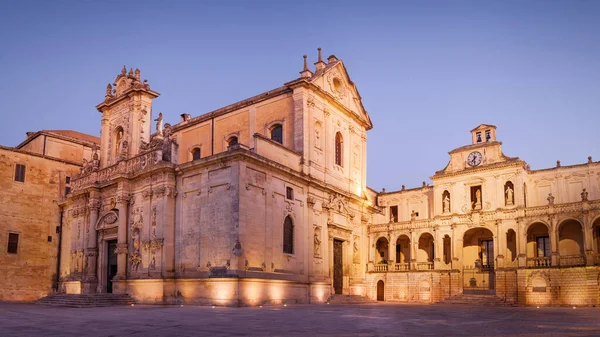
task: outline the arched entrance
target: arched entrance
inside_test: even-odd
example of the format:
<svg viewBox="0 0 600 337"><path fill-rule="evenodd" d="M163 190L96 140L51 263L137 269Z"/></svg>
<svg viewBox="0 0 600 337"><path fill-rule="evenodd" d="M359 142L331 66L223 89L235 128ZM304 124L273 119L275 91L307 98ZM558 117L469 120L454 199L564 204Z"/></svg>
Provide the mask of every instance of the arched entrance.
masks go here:
<svg viewBox="0 0 600 337"><path fill-rule="evenodd" d="M526 245L527 267L551 267L551 246L548 227L543 223L537 222L532 224L527 228Z"/></svg>
<svg viewBox="0 0 600 337"><path fill-rule="evenodd" d="M584 249L583 242L583 234L582 225L577 220L569 219L559 224L558 229L558 247L560 258L558 263L562 266L572 266L585 265Z"/></svg>
<svg viewBox="0 0 600 337"><path fill-rule="evenodd" d="M483 292L494 291L495 287L495 275L494 271L495 265L495 254L493 233L489 229L483 228L473 228L464 233L463 239L463 292Z"/></svg>
<svg viewBox="0 0 600 337"><path fill-rule="evenodd" d="M407 271L410 269L409 267L411 256L410 252L411 248L410 238L405 235L401 235L397 238L396 245L396 260L395 271Z"/></svg>
<svg viewBox="0 0 600 337"><path fill-rule="evenodd" d="M379 280L377 284L377 301L384 301L385 297L384 290L384 282L381 280Z"/></svg>
<svg viewBox="0 0 600 337"><path fill-rule="evenodd" d="M419 237L417 254L416 258L417 262L417 270L433 270L434 248L434 240L433 236L429 233L424 233Z"/></svg>

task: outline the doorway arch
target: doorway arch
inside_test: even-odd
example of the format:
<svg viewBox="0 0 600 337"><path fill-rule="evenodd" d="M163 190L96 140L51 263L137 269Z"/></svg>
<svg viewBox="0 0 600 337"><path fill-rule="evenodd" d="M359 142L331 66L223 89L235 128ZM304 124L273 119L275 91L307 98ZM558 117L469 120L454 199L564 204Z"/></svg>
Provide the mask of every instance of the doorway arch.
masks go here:
<svg viewBox="0 0 600 337"><path fill-rule="evenodd" d="M377 283L377 301L384 301L385 296L384 289L384 284L383 280L379 280Z"/></svg>

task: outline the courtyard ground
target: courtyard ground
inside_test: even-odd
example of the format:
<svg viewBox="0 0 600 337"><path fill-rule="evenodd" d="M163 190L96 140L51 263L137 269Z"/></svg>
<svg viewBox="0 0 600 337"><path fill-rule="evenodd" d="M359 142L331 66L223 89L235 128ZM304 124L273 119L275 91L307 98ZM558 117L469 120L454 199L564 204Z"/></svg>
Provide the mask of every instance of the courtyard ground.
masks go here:
<svg viewBox="0 0 600 337"><path fill-rule="evenodd" d="M206 336L521 336L600 336L600 308L575 308L485 307L446 305L367 304L359 305L297 305L243 308L178 306L146 306L94 308L74 308L48 307L32 304L0 303L0 336Z"/></svg>

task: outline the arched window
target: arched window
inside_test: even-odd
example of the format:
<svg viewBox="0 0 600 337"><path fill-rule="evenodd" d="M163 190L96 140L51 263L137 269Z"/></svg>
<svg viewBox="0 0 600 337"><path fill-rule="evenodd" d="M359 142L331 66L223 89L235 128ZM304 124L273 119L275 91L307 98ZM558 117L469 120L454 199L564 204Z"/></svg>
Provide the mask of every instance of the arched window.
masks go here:
<svg viewBox="0 0 600 337"><path fill-rule="evenodd" d="M282 129L282 125L280 124L276 124L270 128L270 138L275 141L281 144L283 144L283 138Z"/></svg>
<svg viewBox="0 0 600 337"><path fill-rule="evenodd" d="M284 221L283 236L283 251L284 253L293 254L294 252L294 228L293 223L290 217L291 216L287 216Z"/></svg>
<svg viewBox="0 0 600 337"><path fill-rule="evenodd" d="M192 160L197 160L201 158L201 152L200 148L194 148L192 151Z"/></svg>
<svg viewBox="0 0 600 337"><path fill-rule="evenodd" d="M335 138L335 163L340 166L342 166L343 160L343 155L342 157L343 149L343 141L342 136L340 132L337 132Z"/></svg>
<svg viewBox="0 0 600 337"><path fill-rule="evenodd" d="M238 140L237 136L233 136L231 137L227 140L228 148L229 148L233 146L238 144Z"/></svg>

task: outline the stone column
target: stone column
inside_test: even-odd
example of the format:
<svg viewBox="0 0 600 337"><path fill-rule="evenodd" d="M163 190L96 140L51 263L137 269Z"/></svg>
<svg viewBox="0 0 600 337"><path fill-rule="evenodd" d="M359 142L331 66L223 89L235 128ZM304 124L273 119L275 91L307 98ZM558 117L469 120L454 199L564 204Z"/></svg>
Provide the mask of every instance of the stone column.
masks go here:
<svg viewBox="0 0 600 337"><path fill-rule="evenodd" d="M559 247L558 237L556 229L557 224L554 218L550 216L550 228L549 235L551 246L551 265L554 266L558 266L559 264L560 256L558 247Z"/></svg>
<svg viewBox="0 0 600 337"><path fill-rule="evenodd" d="M582 226L584 246L584 252L586 261L586 265L591 266L595 265L594 264L593 238L593 225L590 218L589 214L584 214L584 217Z"/></svg>
<svg viewBox="0 0 600 337"><path fill-rule="evenodd" d="M116 252L118 254L117 261L117 274L114 279L121 280L126 279L127 255L127 229L128 201L128 197L124 196L117 196L117 204L119 213L118 226L118 240Z"/></svg>
<svg viewBox="0 0 600 337"><path fill-rule="evenodd" d="M88 206L90 214L88 226L88 233L85 255L87 269L86 272L86 284L83 290L84 293L93 293L96 291L98 279L97 276L97 259L98 255L97 242L97 234L95 226L98 219L98 212L100 207L100 203L98 199L91 199Z"/></svg>
<svg viewBox="0 0 600 337"><path fill-rule="evenodd" d="M331 284L333 290L333 272L334 260L333 241L333 237L330 235L328 235L328 250L329 254L328 255L329 273L328 273L332 283Z"/></svg>
<svg viewBox="0 0 600 337"><path fill-rule="evenodd" d="M418 240L415 243L415 233L411 229L410 234L410 266L410 270L416 270L417 268L416 260L417 256Z"/></svg>
<svg viewBox="0 0 600 337"><path fill-rule="evenodd" d="M516 237L518 265L520 267L526 267L527 262L526 257L527 259L527 233L524 227L523 220L519 219L517 222L517 228Z"/></svg>
<svg viewBox="0 0 600 337"><path fill-rule="evenodd" d="M396 247L395 243L396 242L392 243L390 234L388 234L388 262L390 265L393 265L396 261ZM391 271L391 266L390 267L389 265L389 267Z"/></svg>
<svg viewBox="0 0 600 337"><path fill-rule="evenodd" d="M496 255L496 261L495 268L504 267L504 255L506 251L506 235L502 228L502 220L496 220L496 233L497 241L496 239L497 247L495 247Z"/></svg>
<svg viewBox="0 0 600 337"><path fill-rule="evenodd" d="M443 238L440 238L440 232L439 228L435 228L434 231L435 236L434 239L434 269L440 269L442 265L441 263L443 259L443 253L444 255L443 246Z"/></svg>

